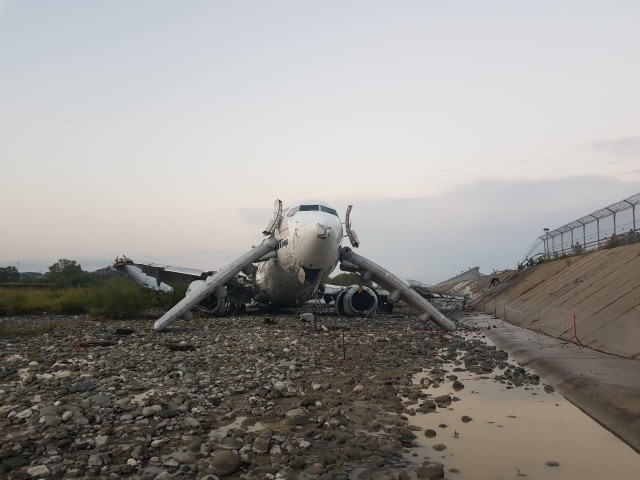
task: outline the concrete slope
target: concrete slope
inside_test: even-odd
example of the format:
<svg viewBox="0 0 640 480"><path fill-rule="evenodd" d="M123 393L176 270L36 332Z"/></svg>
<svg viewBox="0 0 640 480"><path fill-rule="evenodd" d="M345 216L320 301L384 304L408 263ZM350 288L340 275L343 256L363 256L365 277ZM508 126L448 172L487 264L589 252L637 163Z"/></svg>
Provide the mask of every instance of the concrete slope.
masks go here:
<svg viewBox="0 0 640 480"><path fill-rule="evenodd" d="M501 288L500 292L483 304L484 310L512 323L570 341L575 336L584 345L597 350L629 358L640 358L640 244L633 244L554 261L526 269Z"/></svg>

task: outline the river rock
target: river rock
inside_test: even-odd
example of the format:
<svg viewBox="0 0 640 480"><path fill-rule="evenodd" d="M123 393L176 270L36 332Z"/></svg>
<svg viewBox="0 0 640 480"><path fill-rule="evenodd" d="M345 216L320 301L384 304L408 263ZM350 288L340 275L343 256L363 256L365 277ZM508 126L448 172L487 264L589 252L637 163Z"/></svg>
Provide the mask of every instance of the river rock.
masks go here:
<svg viewBox="0 0 640 480"><path fill-rule="evenodd" d="M38 465L27 469L27 474L35 478L49 478L49 477L51 473L48 467L44 465Z"/></svg>
<svg viewBox="0 0 640 480"><path fill-rule="evenodd" d="M439 408L450 406L452 402L452 399L450 395L442 395L434 398L433 400Z"/></svg>
<svg viewBox="0 0 640 480"><path fill-rule="evenodd" d="M220 450L215 452L210 463L212 472L216 475L229 475L235 472L240 468L241 462L240 458L234 453L228 450Z"/></svg>
<svg viewBox="0 0 640 480"><path fill-rule="evenodd" d="M444 468L442 464L436 463L425 462L416 469L416 474L418 479L425 480L439 480L444 478Z"/></svg>

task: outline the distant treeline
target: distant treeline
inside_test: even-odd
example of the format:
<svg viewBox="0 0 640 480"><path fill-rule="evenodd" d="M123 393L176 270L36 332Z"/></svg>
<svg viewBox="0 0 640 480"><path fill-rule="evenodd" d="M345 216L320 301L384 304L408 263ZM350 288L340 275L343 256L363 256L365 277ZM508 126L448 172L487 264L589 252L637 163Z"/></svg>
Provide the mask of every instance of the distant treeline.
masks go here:
<svg viewBox="0 0 640 480"><path fill-rule="evenodd" d="M83 271L81 265L74 260L64 259L59 259L57 262L50 266L47 273L43 276L24 278L15 266L6 266L0 267L0 283L48 284L60 288L68 288L86 286L98 284L104 281L105 275Z"/></svg>

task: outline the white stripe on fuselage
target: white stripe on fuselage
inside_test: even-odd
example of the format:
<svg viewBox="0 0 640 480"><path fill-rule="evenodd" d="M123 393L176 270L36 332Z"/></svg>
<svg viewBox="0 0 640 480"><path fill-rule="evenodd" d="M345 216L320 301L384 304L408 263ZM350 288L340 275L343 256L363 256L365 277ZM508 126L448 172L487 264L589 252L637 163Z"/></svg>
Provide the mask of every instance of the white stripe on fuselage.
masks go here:
<svg viewBox="0 0 640 480"><path fill-rule="evenodd" d="M259 264L256 276L256 282L261 293L258 297L261 301L282 305L293 305L311 298L318 284L317 280L300 283L300 271L302 267L321 270L320 277L325 278L334 270L339 260L339 248L342 237L342 226L338 216L322 211L299 211L288 218L286 210L282 219L274 234L275 238L279 241L276 258Z"/></svg>

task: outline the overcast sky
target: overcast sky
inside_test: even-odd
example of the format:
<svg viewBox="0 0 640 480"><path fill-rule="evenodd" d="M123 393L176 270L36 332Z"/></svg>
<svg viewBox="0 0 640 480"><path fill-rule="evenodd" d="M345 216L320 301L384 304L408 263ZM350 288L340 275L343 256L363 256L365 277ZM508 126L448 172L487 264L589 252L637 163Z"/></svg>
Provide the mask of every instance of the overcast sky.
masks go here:
<svg viewBox="0 0 640 480"><path fill-rule="evenodd" d="M515 266L545 226L553 228L640 191L640 2L634 1L280 1L0 1L0 265L20 263L20 270L44 271L59 258L72 258L91 271L124 252L135 259L217 269L258 242L276 197L288 205L302 198L322 198L341 211L353 202L353 224L362 242L360 252L402 277L435 282L478 264L483 272Z"/></svg>

